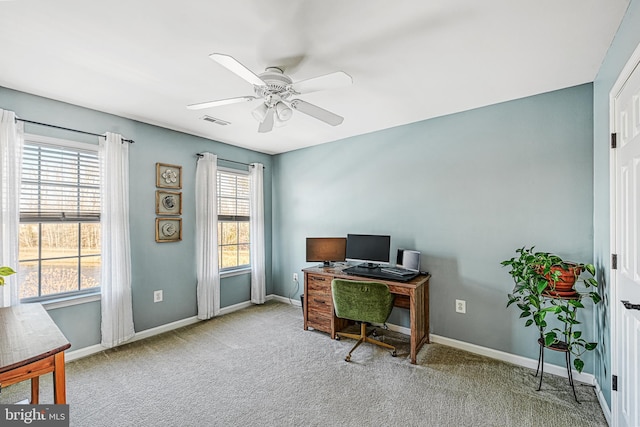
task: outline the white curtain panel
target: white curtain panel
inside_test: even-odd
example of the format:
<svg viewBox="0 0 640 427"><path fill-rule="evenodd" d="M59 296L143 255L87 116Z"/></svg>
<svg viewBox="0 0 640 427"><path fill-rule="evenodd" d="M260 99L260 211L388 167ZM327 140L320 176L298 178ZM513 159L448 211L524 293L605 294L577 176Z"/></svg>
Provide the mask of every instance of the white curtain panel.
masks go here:
<svg viewBox="0 0 640 427"><path fill-rule="evenodd" d="M266 297L265 249L264 210L263 173L264 167L261 163L253 163L250 167L250 225L251 247L250 253L251 271L251 302L257 304L264 304Z"/></svg>
<svg viewBox="0 0 640 427"><path fill-rule="evenodd" d="M23 122L16 122L16 117L14 112L0 109L0 241L0 266L6 266L18 271L19 225L20 181L22 154L24 142ZM5 285L0 288L0 308L19 304L18 279L18 274L5 277Z"/></svg>
<svg viewBox="0 0 640 427"><path fill-rule="evenodd" d="M101 322L102 346L113 347L133 337L135 333L133 321L131 290L131 270L129 212L129 143L122 141L122 135L107 132L105 139L100 141L99 149L101 173L101 208L102 252L101 287L102 296L101 305L102 317Z"/></svg>
<svg viewBox="0 0 640 427"><path fill-rule="evenodd" d="M198 319L204 320L218 315L220 311L220 279L218 261L218 225L217 202L217 156L210 153L204 153L197 162L195 187L196 199L196 262Z"/></svg>

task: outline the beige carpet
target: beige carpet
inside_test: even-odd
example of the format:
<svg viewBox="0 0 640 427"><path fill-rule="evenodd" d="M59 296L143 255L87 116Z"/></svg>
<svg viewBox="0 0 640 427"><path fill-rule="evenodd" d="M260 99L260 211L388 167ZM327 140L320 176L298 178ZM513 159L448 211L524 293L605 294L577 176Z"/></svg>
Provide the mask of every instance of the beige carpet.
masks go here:
<svg viewBox="0 0 640 427"><path fill-rule="evenodd" d="M393 358L382 348L364 345L357 349L350 364L343 360L354 341L346 339L337 342L321 332L303 330L301 308L271 301L263 306L257 306L114 349L67 364L67 398L70 405L71 425L85 427L112 426L469 426L575 426L607 426L592 386L576 383L580 405L575 402L566 379L546 374L542 392L536 392L537 380L531 370L437 344L426 345L420 352L417 365L411 365L407 359L409 337L384 330L385 340L399 346L399 357ZM29 396L29 383L24 382L1 390L0 403L14 403ZM41 379L41 403L52 403L51 375Z"/></svg>

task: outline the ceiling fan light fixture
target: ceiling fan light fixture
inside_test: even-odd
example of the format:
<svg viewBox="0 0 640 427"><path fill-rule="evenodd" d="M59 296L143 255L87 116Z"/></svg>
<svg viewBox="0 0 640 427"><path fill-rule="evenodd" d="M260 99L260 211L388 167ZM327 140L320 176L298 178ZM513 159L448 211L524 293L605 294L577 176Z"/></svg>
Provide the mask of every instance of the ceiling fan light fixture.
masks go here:
<svg viewBox="0 0 640 427"><path fill-rule="evenodd" d="M268 108L266 104L262 103L256 107L252 112L253 117L259 122L262 123L264 120L267 114Z"/></svg>
<svg viewBox="0 0 640 427"><path fill-rule="evenodd" d="M274 127L279 128L283 127L287 125L288 121L283 121L278 118L277 113L274 118Z"/></svg>
<svg viewBox="0 0 640 427"><path fill-rule="evenodd" d="M284 103L280 101L275 106L277 116L279 120L284 122L290 119L292 115L292 109L290 108Z"/></svg>

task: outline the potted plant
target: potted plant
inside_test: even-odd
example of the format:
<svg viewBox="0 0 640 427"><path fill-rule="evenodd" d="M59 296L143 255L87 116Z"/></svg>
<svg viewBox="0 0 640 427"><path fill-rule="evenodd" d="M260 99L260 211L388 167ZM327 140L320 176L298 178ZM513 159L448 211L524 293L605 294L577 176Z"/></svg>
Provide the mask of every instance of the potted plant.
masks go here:
<svg viewBox="0 0 640 427"><path fill-rule="evenodd" d="M502 266L510 267L509 273L513 278L515 285L513 292L508 295L508 307L514 304L521 310L520 318L526 319L525 327L536 325L540 334L540 343L546 346L567 349L574 357L573 366L581 373L585 364L581 359L583 352L596 349L597 343L586 341L582 336L582 332L575 328L582 323L577 318L580 309L584 308L582 300L589 297L596 305L601 299L597 293L589 290L589 288L598 286L595 276L595 267L591 264L568 262L554 254L546 252L535 252L533 246L529 248L525 247L516 250L517 256L501 262ZM551 327L547 322L547 314L554 315L561 327ZM575 284L581 282L584 288L579 293L575 288ZM580 277L583 272L589 273L590 277Z"/></svg>
<svg viewBox="0 0 640 427"><path fill-rule="evenodd" d="M9 276L16 273L12 268L4 266L0 266L0 286L2 286L6 283L4 277Z"/></svg>

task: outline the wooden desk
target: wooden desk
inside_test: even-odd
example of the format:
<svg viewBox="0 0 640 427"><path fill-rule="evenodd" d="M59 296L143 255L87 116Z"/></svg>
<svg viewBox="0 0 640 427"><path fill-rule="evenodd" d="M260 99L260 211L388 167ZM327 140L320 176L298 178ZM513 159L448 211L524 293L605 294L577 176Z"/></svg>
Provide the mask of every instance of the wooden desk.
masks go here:
<svg viewBox="0 0 640 427"><path fill-rule="evenodd" d="M39 404L39 376L53 372L54 404L66 404L66 394L64 353L71 345L58 328L41 304L22 304L0 309L0 387L31 379L31 404Z"/></svg>
<svg viewBox="0 0 640 427"><path fill-rule="evenodd" d="M395 306L410 309L410 353L411 363L415 365L418 352L424 344L429 342L429 283L430 275L425 276L421 275L408 282L400 282L356 276L343 273L342 269L346 266L326 267L328 268L315 267L304 269L304 299L303 310L305 331L310 327L330 334L332 339L336 339L336 333L347 326L348 321L335 316L331 293L331 281L335 278L381 282L387 284L390 290L395 296Z"/></svg>

